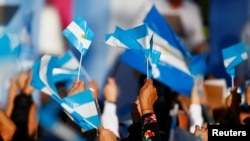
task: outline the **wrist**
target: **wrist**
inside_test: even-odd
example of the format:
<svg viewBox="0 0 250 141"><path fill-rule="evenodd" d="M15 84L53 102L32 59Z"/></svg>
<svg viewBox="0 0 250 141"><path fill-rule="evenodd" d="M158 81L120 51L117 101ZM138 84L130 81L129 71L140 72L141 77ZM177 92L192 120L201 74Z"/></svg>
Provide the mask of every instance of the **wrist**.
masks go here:
<svg viewBox="0 0 250 141"><path fill-rule="evenodd" d="M105 100L105 102L109 103L116 104L116 101L109 100Z"/></svg>
<svg viewBox="0 0 250 141"><path fill-rule="evenodd" d="M153 108L143 108L142 111L142 115L150 113L154 113L154 112Z"/></svg>

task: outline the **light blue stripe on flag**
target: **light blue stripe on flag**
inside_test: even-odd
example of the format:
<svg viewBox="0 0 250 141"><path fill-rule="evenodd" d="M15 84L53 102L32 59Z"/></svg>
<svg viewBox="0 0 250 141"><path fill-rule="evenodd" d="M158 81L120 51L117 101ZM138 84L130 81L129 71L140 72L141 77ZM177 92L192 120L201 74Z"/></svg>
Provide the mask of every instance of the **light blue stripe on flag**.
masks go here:
<svg viewBox="0 0 250 141"><path fill-rule="evenodd" d="M204 75L206 74L207 70L206 55L205 53L200 53L202 54L198 54L192 57L191 60L190 70L193 76Z"/></svg>
<svg viewBox="0 0 250 141"><path fill-rule="evenodd" d="M57 90L55 86L52 73L55 66L57 62L58 58L54 56L46 55L45 55L39 59L34 65L32 68L32 76L31 85L35 88L49 95L58 94Z"/></svg>
<svg viewBox="0 0 250 141"><path fill-rule="evenodd" d="M138 43L137 38L134 38L130 33L123 29L117 26L114 32L115 33L109 34L107 34L105 40L106 43L111 46L117 47L121 47L125 48L130 49L142 50L143 48L139 42Z"/></svg>
<svg viewBox="0 0 250 141"><path fill-rule="evenodd" d="M229 47L225 48L222 50L222 54L224 62L224 65L228 74L231 76L235 76L235 67L248 58L244 43L240 42L241 43L238 43Z"/></svg>
<svg viewBox="0 0 250 141"><path fill-rule="evenodd" d="M174 67L163 62L158 62L157 67L160 71L160 76L155 80L157 80L163 84L171 88L177 92L179 92L179 93L189 97L191 92L191 89L193 85L193 78L180 70ZM143 53L130 50L127 50L121 55L120 60L133 68L138 71L141 72L146 75L146 63L147 62L143 61L145 57ZM185 84L183 83L184 81L185 83Z"/></svg>
<svg viewBox="0 0 250 141"><path fill-rule="evenodd" d="M63 34L74 47L83 55L85 55L94 37L94 33L90 28L87 23L84 19L80 17L77 17L64 29Z"/></svg>

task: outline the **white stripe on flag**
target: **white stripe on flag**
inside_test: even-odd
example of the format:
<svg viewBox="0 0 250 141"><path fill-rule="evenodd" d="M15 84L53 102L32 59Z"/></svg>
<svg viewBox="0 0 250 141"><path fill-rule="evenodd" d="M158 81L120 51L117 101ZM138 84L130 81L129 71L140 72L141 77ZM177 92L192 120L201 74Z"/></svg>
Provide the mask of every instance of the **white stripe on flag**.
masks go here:
<svg viewBox="0 0 250 141"><path fill-rule="evenodd" d="M227 59L224 60L224 64L226 68L228 67L231 62L233 62L233 60L235 60L237 56L232 56L234 57L231 57Z"/></svg>
<svg viewBox="0 0 250 141"><path fill-rule="evenodd" d="M124 44L118 39L112 36L111 35L108 39L107 41L106 39L106 44L108 44L110 46L120 48L124 48L129 49L129 47L128 47Z"/></svg>
<svg viewBox="0 0 250 141"><path fill-rule="evenodd" d="M62 74L76 74L77 76L77 72L73 70L69 70L60 68L54 68L53 71L53 75Z"/></svg>
<svg viewBox="0 0 250 141"><path fill-rule="evenodd" d="M92 42L84 38L85 34L85 32L73 21L68 25L67 29L71 31L74 36L82 43L83 47L83 48L88 49L89 45L90 46L91 43Z"/></svg>
<svg viewBox="0 0 250 141"><path fill-rule="evenodd" d="M75 111L81 115L85 118L86 118L98 115L98 114L94 100L93 102L88 102L90 103L83 104L79 106L77 105L73 108L74 110Z"/></svg>
<svg viewBox="0 0 250 141"><path fill-rule="evenodd" d="M63 67L62 65L61 68L74 70L77 69L78 69L79 65L79 61L75 58L72 57L71 59L64 64L63 63Z"/></svg>
<svg viewBox="0 0 250 141"><path fill-rule="evenodd" d="M73 113L74 110L66 104L65 103L61 103L62 108L68 113L70 114ZM70 117L73 119L71 116Z"/></svg>
<svg viewBox="0 0 250 141"><path fill-rule="evenodd" d="M175 67L189 75L191 75L191 72L190 72L185 60L181 52L175 48L173 47L165 40L158 35L156 34L154 34L153 44L153 48L161 52L160 61L165 62L166 62L171 65Z"/></svg>
<svg viewBox="0 0 250 141"><path fill-rule="evenodd" d="M46 76L48 68L48 62L50 61L51 57L52 56L46 55L41 59L41 61L39 75L39 76L41 80L45 85L45 88L43 88L44 92L50 95L52 94L56 94L56 93L51 87L48 83L48 81L52 81L53 80L48 80L48 78Z"/></svg>
<svg viewBox="0 0 250 141"><path fill-rule="evenodd" d="M144 49L150 49L150 40L153 35L153 33L152 32L148 32L148 35L144 37L137 39L137 40L141 45Z"/></svg>

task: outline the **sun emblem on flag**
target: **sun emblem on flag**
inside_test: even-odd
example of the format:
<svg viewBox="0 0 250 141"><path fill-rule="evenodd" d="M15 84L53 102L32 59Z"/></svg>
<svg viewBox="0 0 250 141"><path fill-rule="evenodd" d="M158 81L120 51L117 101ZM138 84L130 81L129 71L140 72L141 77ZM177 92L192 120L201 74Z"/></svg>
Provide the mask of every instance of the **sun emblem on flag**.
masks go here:
<svg viewBox="0 0 250 141"><path fill-rule="evenodd" d="M80 38L84 39L85 38L85 34L81 34L80 37Z"/></svg>

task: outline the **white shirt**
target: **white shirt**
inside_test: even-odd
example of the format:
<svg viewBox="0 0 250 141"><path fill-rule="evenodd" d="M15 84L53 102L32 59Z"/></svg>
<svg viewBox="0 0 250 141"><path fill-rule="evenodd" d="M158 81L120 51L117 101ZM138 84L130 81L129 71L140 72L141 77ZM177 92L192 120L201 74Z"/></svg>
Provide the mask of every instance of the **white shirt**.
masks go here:
<svg viewBox="0 0 250 141"><path fill-rule="evenodd" d="M101 116L101 121L104 128L107 129L111 130L118 138L120 137L119 132L119 124L118 117L116 113L117 108L116 105L116 104L105 101L104 104L104 108L103 112Z"/></svg>

